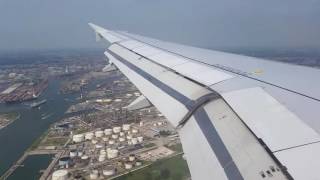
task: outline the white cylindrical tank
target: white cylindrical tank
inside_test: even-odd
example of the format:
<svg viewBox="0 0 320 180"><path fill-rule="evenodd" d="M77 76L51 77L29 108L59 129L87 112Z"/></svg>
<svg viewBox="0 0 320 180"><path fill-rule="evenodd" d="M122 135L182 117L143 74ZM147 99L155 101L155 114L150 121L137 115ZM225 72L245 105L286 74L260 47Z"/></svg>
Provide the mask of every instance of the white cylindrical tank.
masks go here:
<svg viewBox="0 0 320 180"><path fill-rule="evenodd" d="M62 170L58 170L54 172L53 172L52 176L52 180L67 180L68 178L68 171L64 169L60 169Z"/></svg>
<svg viewBox="0 0 320 180"><path fill-rule="evenodd" d="M113 127L113 132L115 133L119 133L121 131L121 127L119 126L115 126L117 127Z"/></svg>
<svg viewBox="0 0 320 180"><path fill-rule="evenodd" d="M119 151L115 149L112 149L107 151L107 156L109 159L116 158L118 155Z"/></svg>
<svg viewBox="0 0 320 180"><path fill-rule="evenodd" d="M102 144L97 144L94 146L98 149L100 149L104 147L104 145Z"/></svg>
<svg viewBox="0 0 320 180"><path fill-rule="evenodd" d="M132 135L127 135L127 139L130 140L132 139Z"/></svg>
<svg viewBox="0 0 320 180"><path fill-rule="evenodd" d="M78 156L77 155L77 151L75 150L71 150L69 154L71 158Z"/></svg>
<svg viewBox="0 0 320 180"><path fill-rule="evenodd" d="M132 169L133 166L131 162L126 162L125 164L124 162L125 169Z"/></svg>
<svg viewBox="0 0 320 180"><path fill-rule="evenodd" d="M86 140L90 140L94 137L94 133L90 132L89 132L85 134L85 138Z"/></svg>
<svg viewBox="0 0 320 180"><path fill-rule="evenodd" d="M92 144L97 144L99 142L97 140L93 139L92 138L92 142L91 140Z"/></svg>
<svg viewBox="0 0 320 180"><path fill-rule="evenodd" d="M143 142L143 138L144 137L140 136L138 137L137 138L137 139L139 143Z"/></svg>
<svg viewBox="0 0 320 180"><path fill-rule="evenodd" d="M104 132L100 130L95 132L95 136L98 138L102 137L104 134Z"/></svg>
<svg viewBox="0 0 320 180"><path fill-rule="evenodd" d="M99 155L98 160L100 162L105 161L106 157L106 155Z"/></svg>
<svg viewBox="0 0 320 180"><path fill-rule="evenodd" d="M111 167L107 167L107 168L103 170L103 175L107 176L111 176L115 174L115 168Z"/></svg>
<svg viewBox="0 0 320 180"><path fill-rule="evenodd" d="M112 145L116 142L113 140L109 140L108 144L111 145Z"/></svg>
<svg viewBox="0 0 320 180"><path fill-rule="evenodd" d="M87 160L89 157L86 155L82 155L84 156L81 156L82 161L83 160Z"/></svg>
<svg viewBox="0 0 320 180"><path fill-rule="evenodd" d="M130 129L130 124L123 124L123 126L122 127L124 131L129 131Z"/></svg>
<svg viewBox="0 0 320 180"><path fill-rule="evenodd" d="M98 170L92 170L92 171L89 176L90 176L90 179L98 179L99 175Z"/></svg>
<svg viewBox="0 0 320 180"><path fill-rule="evenodd" d="M119 138L119 142L124 142L125 140L125 138L121 137Z"/></svg>
<svg viewBox="0 0 320 180"><path fill-rule="evenodd" d="M132 129L132 133L134 134L138 133L138 130L136 129Z"/></svg>
<svg viewBox="0 0 320 180"><path fill-rule="evenodd" d="M140 161L136 161L135 165L137 166L141 166L142 164L142 162Z"/></svg>
<svg viewBox="0 0 320 180"><path fill-rule="evenodd" d="M135 156L134 155L130 155L128 159L130 160L128 161L132 161L131 162L135 160Z"/></svg>
<svg viewBox="0 0 320 180"><path fill-rule="evenodd" d="M137 144L138 142L137 138L132 138L132 140L131 140L133 145Z"/></svg>
<svg viewBox="0 0 320 180"><path fill-rule="evenodd" d="M118 134L112 134L112 139L117 139L119 137Z"/></svg>
<svg viewBox="0 0 320 180"><path fill-rule="evenodd" d="M101 149L100 151L100 155L106 155L107 154L106 151L107 150Z"/></svg>
<svg viewBox="0 0 320 180"><path fill-rule="evenodd" d="M78 134L73 136L73 141L77 143L84 141L84 135L82 134Z"/></svg>
<svg viewBox="0 0 320 180"><path fill-rule="evenodd" d="M105 129L104 132L106 136L107 134L107 136L112 134L112 129Z"/></svg>
<svg viewBox="0 0 320 180"><path fill-rule="evenodd" d="M79 150L78 155L80 158L83 154L83 152L81 151L80 152Z"/></svg>

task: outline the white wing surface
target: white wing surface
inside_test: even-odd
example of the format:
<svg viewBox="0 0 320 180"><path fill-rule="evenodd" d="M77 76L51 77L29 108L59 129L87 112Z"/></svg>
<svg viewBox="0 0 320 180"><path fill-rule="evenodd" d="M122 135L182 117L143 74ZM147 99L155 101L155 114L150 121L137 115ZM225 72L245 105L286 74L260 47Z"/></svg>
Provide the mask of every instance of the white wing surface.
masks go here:
<svg viewBox="0 0 320 180"><path fill-rule="evenodd" d="M252 180L263 179L320 179L320 174L316 171L320 166L320 119L320 87L319 83L320 71L316 69L269 61L243 56L179 45L121 32L110 31L90 23L98 38L103 38L111 43L105 53L110 62L125 74L137 87L150 102L155 105L178 130L191 174L192 178L196 180L213 179L224 179L235 180L248 179Z"/></svg>

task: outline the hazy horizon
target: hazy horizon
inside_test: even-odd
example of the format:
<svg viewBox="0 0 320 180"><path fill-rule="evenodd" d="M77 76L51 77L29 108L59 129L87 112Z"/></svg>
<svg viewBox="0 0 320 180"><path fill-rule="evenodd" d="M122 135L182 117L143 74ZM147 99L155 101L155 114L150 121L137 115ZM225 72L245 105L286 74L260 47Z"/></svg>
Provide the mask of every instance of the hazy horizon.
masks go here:
<svg viewBox="0 0 320 180"><path fill-rule="evenodd" d="M61 49L98 48L102 48L101 44L95 42L94 33L86 23L91 22L110 29L126 31L164 40L213 49L230 48L305 48L320 49L320 20L320 1L314 0L301 1L295 0L285 0L281 1L271 0L266 2L250 0L245 1L229 0L206 0L194 1L190 0L162 1L138 0L110 0L100 1L58 0L54 1L32 0L27 1L9 0L0 0L0 20L2 24L0 30L0 51Z"/></svg>

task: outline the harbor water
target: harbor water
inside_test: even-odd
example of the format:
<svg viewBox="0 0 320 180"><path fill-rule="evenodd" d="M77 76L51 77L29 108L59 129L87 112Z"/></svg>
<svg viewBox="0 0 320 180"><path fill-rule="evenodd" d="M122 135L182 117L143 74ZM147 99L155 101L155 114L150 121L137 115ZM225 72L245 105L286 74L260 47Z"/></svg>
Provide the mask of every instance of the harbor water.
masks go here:
<svg viewBox="0 0 320 180"><path fill-rule="evenodd" d="M66 95L59 94L59 80L55 79L50 80L48 88L37 100L47 99L46 103L40 106L40 108L31 108L28 103L14 104L0 104L0 112L4 112L13 111L20 113L20 118L12 123L6 127L0 130L0 175L4 174L7 169L24 154L25 151L30 147L32 143L44 133L53 122L59 120L63 117L64 113L72 103L76 101L76 97L78 97L78 94ZM37 162L42 162L37 160L33 166L37 166ZM50 114L50 116L43 118L46 114Z"/></svg>
<svg viewBox="0 0 320 180"><path fill-rule="evenodd" d="M29 180L38 179L41 177L41 173L38 171L46 168L51 161L53 157L53 155L30 155L24 161L22 166L18 167L12 175L8 177L8 180L24 180L22 179Z"/></svg>

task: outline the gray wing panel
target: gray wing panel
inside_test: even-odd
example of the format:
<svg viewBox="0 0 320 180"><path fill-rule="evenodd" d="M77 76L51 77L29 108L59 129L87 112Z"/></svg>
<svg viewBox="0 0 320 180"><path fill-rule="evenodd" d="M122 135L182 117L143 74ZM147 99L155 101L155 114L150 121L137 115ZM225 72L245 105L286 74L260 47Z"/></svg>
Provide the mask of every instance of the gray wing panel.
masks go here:
<svg viewBox="0 0 320 180"><path fill-rule="evenodd" d="M229 125L219 122L220 128L215 128L213 115L209 113L213 109L218 109L218 107L205 106L206 110L202 108L195 111L193 115L185 125L179 131L190 169L193 179L209 179L213 178L220 179L261 179L266 175L266 171L270 171L270 167L280 168L256 139L254 136L236 116L226 104L220 99L221 103L217 106L223 106L222 111L229 111L226 115L238 123L238 127L234 129L242 128L241 133L243 137L235 136L233 132L223 128ZM147 62L140 64L141 58L137 57L129 51L124 52L120 50L121 46L113 46L106 53L113 63L120 69L163 114L174 124L192 109L193 103L192 99L197 93L199 98L207 93L204 92L210 93L206 89L186 79L183 83L184 87L194 87L192 93L190 90L184 91L183 90L177 91L180 87L179 82L182 79L176 79L176 83L169 83L176 78L169 80L169 75L162 77L161 73L175 73L168 71L162 71L160 66L157 68L151 64L147 65ZM281 172L275 172L273 175L275 179L283 179L285 178ZM240 142L246 142L247 149L237 149ZM254 159L249 155L255 152L262 159ZM154 71L158 72L156 77L152 75ZM250 159L250 161L242 161L245 159ZM120 53L118 56L115 52ZM233 136L233 140L229 139Z"/></svg>
<svg viewBox="0 0 320 180"><path fill-rule="evenodd" d="M105 53L121 71L127 76L152 103L174 124L182 119L183 115L187 113L185 105L183 104L183 100L178 100L179 98L170 91L165 89L171 89L171 87L166 87L162 82L157 80L153 81L150 79L154 79L146 71L141 69L136 66L130 67L129 63L125 63L125 59L120 60L121 56L116 56L110 52ZM188 162L190 166L191 175L193 179L208 179L208 177L212 177L218 179L227 179L222 167L216 157L209 145L207 140L199 128L193 128L193 131L197 131L191 136L196 139L189 141L187 137L181 137L185 151L189 152L187 156ZM194 142L201 148L204 153L191 153L194 151L193 146L190 142ZM199 165L206 165L203 167Z"/></svg>
<svg viewBox="0 0 320 180"><path fill-rule="evenodd" d="M319 75L319 71L314 69L271 62L248 57L173 44L129 34L121 34L94 26L97 33L113 43L105 54L140 90L169 120L174 126L181 125L179 132L193 179L210 179L214 177L218 179L263 179L268 176L279 179L304 177L304 173L308 173L308 177L319 178L312 165L320 161L320 156L310 153L317 150L320 139L319 132L319 124L315 117L320 113L314 108L319 106L319 84L309 81L312 75ZM301 74L306 71L302 78L291 78L295 71ZM216 99L202 100L209 94L215 94ZM292 160L292 156L298 156L303 165L297 165L298 161ZM206 168L200 168L201 160ZM304 109L300 108L301 104L306 105ZM304 87L311 84L311 89ZM271 73L272 68L277 72ZM181 120L186 123L180 124ZM281 72L282 68L287 69ZM278 78L273 78L275 74Z"/></svg>
<svg viewBox="0 0 320 180"><path fill-rule="evenodd" d="M226 71L240 75L244 75L253 79L267 83L299 94L320 101L320 81L316 81L315 78L320 77L320 70L318 69L307 67L277 62L257 58L222 52L187 46L163 41L132 34L126 33L129 36L151 45L196 61L201 62Z"/></svg>
<svg viewBox="0 0 320 180"><path fill-rule="evenodd" d="M256 136L262 139L278 159L296 179L303 179L307 177L318 180L319 176L315 168L320 161L320 157L317 153L319 146L319 142L320 124L318 118L320 115L320 103L319 99L320 95L320 86L319 81L316 81L316 77L320 77L320 70L312 68L270 61L238 55L173 44L139 36L132 36L151 45L193 61L211 65L213 69L218 69L237 77L211 85L210 88L223 96L227 102ZM253 92L248 90L259 87L263 89L263 93ZM255 101L250 104L250 99ZM244 93L246 90L250 94ZM233 94L235 96L227 96Z"/></svg>

